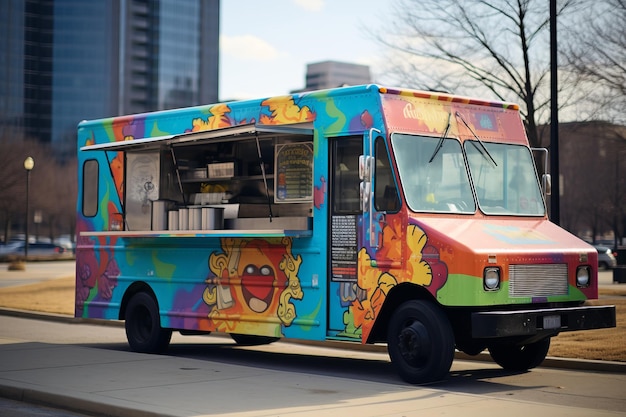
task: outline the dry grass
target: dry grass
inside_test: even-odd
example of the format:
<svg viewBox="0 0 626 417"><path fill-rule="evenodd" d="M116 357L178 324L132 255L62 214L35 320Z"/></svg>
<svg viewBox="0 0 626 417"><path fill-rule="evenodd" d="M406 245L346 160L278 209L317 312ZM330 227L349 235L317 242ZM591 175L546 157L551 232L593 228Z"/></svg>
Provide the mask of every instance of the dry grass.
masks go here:
<svg viewBox="0 0 626 417"><path fill-rule="evenodd" d="M75 281L74 277L68 277L20 286L0 288L0 307L14 309L49 313L74 316L74 299Z"/></svg>
<svg viewBox="0 0 626 417"><path fill-rule="evenodd" d="M552 339L549 356L597 360L619 361L626 362L626 302L625 291L621 290L621 297L614 293L609 295L601 291L601 294L607 298L591 301L587 304L594 305L616 305L616 319L617 327L615 328L587 331L569 332L563 333Z"/></svg>
<svg viewBox="0 0 626 417"><path fill-rule="evenodd" d="M626 363L626 288L620 288L601 289L600 293L603 298L599 300L591 301L592 305L615 305L617 314L617 328L563 333L552 339L549 356L583 359L619 361ZM0 288L0 307L22 310L41 312L73 316L74 312L74 288L75 284L73 276L24 286Z"/></svg>

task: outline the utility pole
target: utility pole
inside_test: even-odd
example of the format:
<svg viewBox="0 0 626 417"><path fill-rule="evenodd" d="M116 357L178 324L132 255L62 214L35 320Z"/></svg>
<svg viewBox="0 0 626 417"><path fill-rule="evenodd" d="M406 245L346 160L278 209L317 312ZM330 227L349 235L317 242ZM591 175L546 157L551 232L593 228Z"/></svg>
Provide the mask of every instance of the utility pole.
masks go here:
<svg viewBox="0 0 626 417"><path fill-rule="evenodd" d="M552 221L556 224L560 224L560 190L559 184L560 180L558 139L559 124L558 117L558 102L557 98L558 94L557 69L557 13L556 0L550 0L550 63L551 103L550 145L550 170L552 179L551 208L550 216Z"/></svg>

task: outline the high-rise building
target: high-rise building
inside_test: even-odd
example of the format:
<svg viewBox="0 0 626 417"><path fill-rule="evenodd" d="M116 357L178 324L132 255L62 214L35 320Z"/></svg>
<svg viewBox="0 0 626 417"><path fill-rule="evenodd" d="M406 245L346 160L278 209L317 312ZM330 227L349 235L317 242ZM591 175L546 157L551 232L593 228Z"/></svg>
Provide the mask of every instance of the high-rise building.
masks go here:
<svg viewBox="0 0 626 417"><path fill-rule="evenodd" d="M334 88L346 85L358 85L371 83L371 76L369 66L358 64L333 61L325 61L321 62L313 63L307 65L306 79L305 88L297 91L309 91L321 89Z"/></svg>
<svg viewBox="0 0 626 417"><path fill-rule="evenodd" d="M218 101L219 0L5 0L0 3L0 137L8 132L20 131L41 141L54 143L56 148L73 153L77 124L82 120L209 103Z"/></svg>

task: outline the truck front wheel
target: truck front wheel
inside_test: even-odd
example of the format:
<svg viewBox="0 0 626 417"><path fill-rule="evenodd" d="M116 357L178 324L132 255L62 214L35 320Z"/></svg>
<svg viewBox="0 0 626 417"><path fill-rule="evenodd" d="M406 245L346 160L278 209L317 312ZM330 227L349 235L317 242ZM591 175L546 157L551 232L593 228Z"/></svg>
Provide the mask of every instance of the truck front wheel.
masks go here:
<svg viewBox="0 0 626 417"><path fill-rule="evenodd" d="M490 354L493 360L504 369L515 371L523 371L537 367L543 362L548 352L550 345L550 337L540 341L526 345L504 344L496 344L489 347Z"/></svg>
<svg viewBox="0 0 626 417"><path fill-rule="evenodd" d="M439 380L444 378L450 369L454 355L454 335L450 324L445 314L431 302L418 300L411 300L400 305L392 315L388 328L388 335L387 339L389 355L399 374L404 380L410 383L421 383Z"/></svg>
<svg viewBox="0 0 626 417"><path fill-rule="evenodd" d="M132 350L143 353L162 353L167 347L171 339L172 330L162 328L160 324L160 317L157 304L154 298L145 292L141 292L134 295L127 306L125 316L125 328L128 342Z"/></svg>

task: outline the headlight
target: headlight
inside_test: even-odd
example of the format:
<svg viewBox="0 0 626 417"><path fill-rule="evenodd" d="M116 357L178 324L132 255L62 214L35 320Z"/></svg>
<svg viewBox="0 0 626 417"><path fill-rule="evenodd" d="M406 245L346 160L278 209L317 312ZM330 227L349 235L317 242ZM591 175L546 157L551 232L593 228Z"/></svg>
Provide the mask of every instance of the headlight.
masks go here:
<svg viewBox="0 0 626 417"><path fill-rule="evenodd" d="M589 266L580 266L577 268L576 277L576 283L578 287L582 287L584 288L589 286L590 280L591 271Z"/></svg>
<svg viewBox="0 0 626 417"><path fill-rule="evenodd" d="M487 291L495 291L499 289L500 285L500 269L496 267L489 267L484 269L483 281L484 289Z"/></svg>

